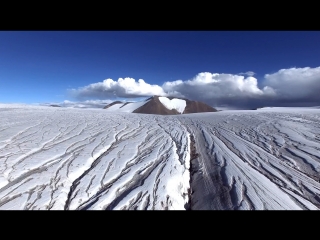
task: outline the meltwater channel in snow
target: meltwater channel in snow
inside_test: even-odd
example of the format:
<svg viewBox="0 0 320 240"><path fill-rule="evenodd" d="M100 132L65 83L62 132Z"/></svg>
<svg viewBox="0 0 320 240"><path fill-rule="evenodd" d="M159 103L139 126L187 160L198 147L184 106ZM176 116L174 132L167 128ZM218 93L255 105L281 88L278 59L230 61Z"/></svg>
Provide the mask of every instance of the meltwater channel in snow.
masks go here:
<svg viewBox="0 0 320 240"><path fill-rule="evenodd" d="M159 115L109 112L104 109L80 109L0 104L0 209L43 209L88 210L92 209L105 210L143 209L150 210L203 209L214 210L320 209L320 108L273 108L248 111L229 111L163 116Z"/></svg>

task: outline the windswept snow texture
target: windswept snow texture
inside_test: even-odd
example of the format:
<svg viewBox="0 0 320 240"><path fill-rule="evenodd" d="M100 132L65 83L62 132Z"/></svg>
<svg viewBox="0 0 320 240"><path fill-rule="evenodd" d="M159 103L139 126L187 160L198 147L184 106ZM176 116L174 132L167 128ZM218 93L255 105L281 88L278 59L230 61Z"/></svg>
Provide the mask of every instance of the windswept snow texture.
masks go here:
<svg viewBox="0 0 320 240"><path fill-rule="evenodd" d="M168 109L170 110L175 109L180 113L182 114L183 113L186 106L186 101L181 99L178 99L174 98L171 100L165 97L159 97L159 101Z"/></svg>
<svg viewBox="0 0 320 240"><path fill-rule="evenodd" d="M0 209L52 209L79 210L102 209L106 210L127 209L169 209L219 209L223 210L270 209L320 209L320 109L272 109L252 111L233 111L166 116L147 114L121 113L108 112L101 109L77 109L55 108L0 104Z"/></svg>
<svg viewBox="0 0 320 240"><path fill-rule="evenodd" d="M53 109L45 107L11 108L4 108L0 106L0 209L134 209L183 209L188 200L189 175L189 138L187 130L181 127L177 119L172 119L169 123L165 117L143 116L139 114L109 113L103 110Z"/></svg>
<svg viewBox="0 0 320 240"><path fill-rule="evenodd" d="M259 209L320 209L320 110L297 108L285 110L275 108L266 110L250 111L230 111L214 113L193 114L188 117L178 117L184 126L188 126L191 135L194 135L196 148L199 157L191 161L191 185L193 193L191 199L191 209L221 209L226 210Z"/></svg>

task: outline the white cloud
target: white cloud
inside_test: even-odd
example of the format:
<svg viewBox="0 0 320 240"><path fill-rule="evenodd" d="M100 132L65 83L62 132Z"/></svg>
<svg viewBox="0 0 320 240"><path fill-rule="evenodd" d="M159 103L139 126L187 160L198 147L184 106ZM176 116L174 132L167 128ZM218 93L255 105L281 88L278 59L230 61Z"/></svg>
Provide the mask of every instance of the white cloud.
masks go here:
<svg viewBox="0 0 320 240"><path fill-rule="evenodd" d="M298 99L302 99L309 100L313 99L318 100L320 99L319 95L320 89L320 67L314 68L306 67L304 68L298 68L282 69L275 73L265 75L265 80L263 84L273 89L278 97L278 98L291 100Z"/></svg>
<svg viewBox="0 0 320 240"><path fill-rule="evenodd" d="M172 82L165 82L162 86L165 92L170 93L176 92L188 98L193 99L200 99L204 100L209 99L234 98L254 97L258 97L264 94L264 90L259 89L257 79L253 77L245 77L240 75L224 74L204 72L197 75L192 79L185 81L180 80Z"/></svg>
<svg viewBox="0 0 320 240"><path fill-rule="evenodd" d="M165 95L162 88L157 85L153 85L146 83L143 79L139 79L137 83L134 78L119 78L117 82L111 79L107 79L102 82L94 83L87 86L76 89L71 89L70 93L74 96L81 99L92 98L104 99L108 98L123 97L133 97L146 96L161 95Z"/></svg>
<svg viewBox="0 0 320 240"><path fill-rule="evenodd" d="M305 68L298 68L282 69L275 73L265 75L261 82L261 87L258 86L258 80L253 76L255 73L251 71L245 73L233 74L203 72L198 74L194 78L187 80L166 81L162 86L149 84L140 78L137 82L132 78L119 78L117 82L111 79L107 79L102 82L94 83L87 86L71 90L72 95L80 99L91 98L100 99L113 98L117 97L128 98L157 95L164 96L173 96L185 98L192 100L202 101L212 106L219 106L245 108L251 108L265 106L282 106L291 105L295 106L312 105L320 105L320 67L314 68L307 67Z"/></svg>
<svg viewBox="0 0 320 240"><path fill-rule="evenodd" d="M255 74L255 72L251 71L246 71L248 72L242 72L237 75L241 75L254 76Z"/></svg>

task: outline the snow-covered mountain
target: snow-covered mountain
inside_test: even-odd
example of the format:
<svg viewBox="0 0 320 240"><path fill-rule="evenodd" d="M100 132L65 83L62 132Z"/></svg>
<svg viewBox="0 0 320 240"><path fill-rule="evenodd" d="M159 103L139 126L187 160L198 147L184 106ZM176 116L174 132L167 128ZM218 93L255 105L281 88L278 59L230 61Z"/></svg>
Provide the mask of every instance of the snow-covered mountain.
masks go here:
<svg viewBox="0 0 320 240"><path fill-rule="evenodd" d="M269 108L257 110L232 110L213 113L184 114L165 116L150 114L137 114L109 112L103 109L86 109L0 104L0 209L63 209L68 210L103 209L107 210L126 209L148 210L201 209L235 210L294 209L320 209L320 108ZM182 104L173 103L178 110L182 111Z"/></svg>
<svg viewBox="0 0 320 240"><path fill-rule="evenodd" d="M111 103L104 107L108 112L124 112L137 113L150 114L169 115L173 115L191 113L210 112L214 112L218 111L215 108L211 107L206 104L201 102L193 101L187 99L183 99L172 97L166 97L154 96L149 98L144 101L136 102L126 102L116 101Z"/></svg>

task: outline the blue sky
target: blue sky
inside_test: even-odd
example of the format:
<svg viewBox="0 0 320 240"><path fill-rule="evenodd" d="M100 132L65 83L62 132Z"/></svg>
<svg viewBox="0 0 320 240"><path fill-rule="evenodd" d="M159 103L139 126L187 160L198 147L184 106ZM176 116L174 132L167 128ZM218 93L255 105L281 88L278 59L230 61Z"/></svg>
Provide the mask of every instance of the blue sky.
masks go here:
<svg viewBox="0 0 320 240"><path fill-rule="evenodd" d="M143 79L147 84L163 87L163 83L182 80L185 86L187 81L193 79L200 73L213 73L236 75L250 71L255 73L253 77L257 80L257 86L261 91L267 85L262 82L267 82L277 95L281 94L284 84L293 85L288 82L295 81L294 86L298 80L283 80L284 75L279 73L270 80L265 78L265 74L273 74L282 69L300 69L309 68L309 70L301 70L297 76L301 73L312 76L306 91L309 95L314 93L307 92L314 86L320 84L317 69L320 65L320 31L314 31L215 31L64 31L0 31L0 101L5 103L14 102L34 103L39 102L60 102L65 100L78 101L86 99L105 99L110 98L111 94L101 95L105 90L100 89L96 98L97 88L93 89L91 84L102 83L97 87L106 89L106 84L102 85L103 80L110 78L117 84L119 78ZM174 91L182 96L197 96L190 93L192 88L180 85L168 90L168 83L164 92ZM226 90L233 80L225 80L221 74L219 81L226 81L221 87ZM112 87L114 93L124 92L122 84L119 88ZM83 94L79 88L90 87L90 93ZM208 101L215 98L209 96L198 100ZM137 90L128 96L141 96L145 93L137 94ZM226 101L218 100L224 104L230 104ZM119 98L127 95L116 94ZM277 87L282 80L282 88ZM213 88L213 83L206 81ZM135 85L139 89L143 85ZM250 100L247 93L246 101ZM72 95L69 89L74 89ZM207 74L212 79L216 78ZM241 88L241 92L246 92Z"/></svg>

